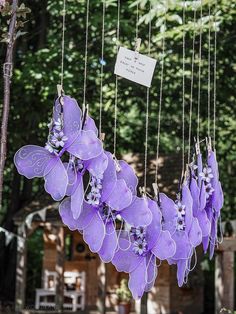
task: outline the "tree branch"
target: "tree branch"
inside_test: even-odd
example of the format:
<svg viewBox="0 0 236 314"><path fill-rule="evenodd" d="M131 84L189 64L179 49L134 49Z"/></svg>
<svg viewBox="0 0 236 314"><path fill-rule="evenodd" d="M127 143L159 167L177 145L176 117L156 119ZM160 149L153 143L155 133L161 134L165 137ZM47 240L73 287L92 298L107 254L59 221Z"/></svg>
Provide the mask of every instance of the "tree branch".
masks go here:
<svg viewBox="0 0 236 314"><path fill-rule="evenodd" d="M7 135L8 123L10 103L10 94L11 80L13 69L13 53L15 41L16 25L16 19L18 3L18 0L12 0L12 14L9 26L7 48L5 62L3 66L4 95L3 108L1 128L0 156L0 207L2 204L3 180L5 163L7 154Z"/></svg>

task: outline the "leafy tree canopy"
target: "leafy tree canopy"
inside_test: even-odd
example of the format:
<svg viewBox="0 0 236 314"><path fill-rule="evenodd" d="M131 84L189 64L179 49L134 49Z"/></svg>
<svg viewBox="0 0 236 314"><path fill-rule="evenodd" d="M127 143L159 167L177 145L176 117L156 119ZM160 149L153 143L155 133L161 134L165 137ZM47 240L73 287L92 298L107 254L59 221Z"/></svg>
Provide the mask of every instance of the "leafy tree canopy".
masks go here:
<svg viewBox="0 0 236 314"><path fill-rule="evenodd" d="M19 35L15 56L15 67L13 79L11 108L9 126L8 158L5 174L4 206L1 213L1 218L6 219L6 212L18 210L22 203L41 192L37 179L32 182L17 176L12 160L15 150L27 143L44 144L47 136L47 126L56 92L56 86L60 80L62 13L63 1L39 0L32 1L26 0L23 5L31 10ZM196 133L199 41L200 19L200 1L187 1L185 25L182 18L183 1L165 0L151 0L152 8L149 12L149 0L121 1L120 44L129 48L134 48L136 29L136 7L139 2L139 35L142 39L141 53L148 53L148 22L152 19L151 56L158 60L157 67L151 90L149 145L149 154L155 154L160 81L160 64L162 53L162 36L166 37L165 66L163 92L163 111L161 123L161 137L160 148L162 153L169 154L181 150L182 113L182 32L186 31L186 140L187 136L190 90L192 44L193 30L196 30L196 56L194 76L193 135ZM236 6L235 1L219 0L216 7L214 0L203 0L203 32L201 94L201 139L206 136L207 122L208 42L208 27L211 31L212 81L213 77L214 32L217 28L217 126L216 135L218 156L225 195L224 215L228 218L233 218L236 200L234 189L236 182L235 170L236 162L236 119L235 93L236 47L235 34L236 26ZM144 152L146 93L146 88L131 83L123 79L119 81L118 108L118 152ZM64 86L65 92L76 98L81 105L83 97L83 82L86 5L85 0L67 0L65 48L65 77ZM115 78L113 73L116 54L117 0L106 0L105 35L105 58L104 77L103 130L106 134L105 148L112 150L114 121ZM90 5L87 98L92 115L98 123L100 88L100 70L102 19L102 0L93 0ZM3 42L0 47L1 60L4 60L5 46L4 41L8 16L2 13L1 26ZM193 21L193 8L197 9L197 19L195 27ZM213 84L211 90L211 104L213 109ZM208 5L211 6L212 16L208 17Z"/></svg>

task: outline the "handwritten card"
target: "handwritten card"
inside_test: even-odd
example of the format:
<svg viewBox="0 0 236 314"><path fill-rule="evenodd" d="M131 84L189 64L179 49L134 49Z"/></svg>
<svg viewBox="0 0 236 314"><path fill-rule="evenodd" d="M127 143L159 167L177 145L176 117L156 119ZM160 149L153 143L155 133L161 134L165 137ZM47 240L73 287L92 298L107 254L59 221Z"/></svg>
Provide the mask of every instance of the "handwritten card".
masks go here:
<svg viewBox="0 0 236 314"><path fill-rule="evenodd" d="M115 66L115 74L144 86L149 87L151 86L152 79L156 65L156 60L154 59L123 47L120 47L119 49Z"/></svg>

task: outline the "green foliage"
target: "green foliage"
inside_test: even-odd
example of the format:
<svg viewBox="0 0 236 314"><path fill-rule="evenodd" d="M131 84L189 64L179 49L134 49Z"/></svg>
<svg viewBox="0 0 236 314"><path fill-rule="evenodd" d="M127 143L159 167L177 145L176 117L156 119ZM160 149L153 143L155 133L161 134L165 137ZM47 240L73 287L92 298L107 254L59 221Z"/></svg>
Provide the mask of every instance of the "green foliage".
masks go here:
<svg viewBox="0 0 236 314"><path fill-rule="evenodd" d="M47 137L47 126L56 94L56 85L60 80L62 14L63 1L43 0L35 0L33 6L31 1L27 0L24 5L31 10L31 14L27 15L28 21L24 27L25 35L19 38L15 56L15 68L13 80L9 130L8 160L5 172L4 205L2 213L3 217L13 198L14 176L13 155L18 148L27 143L44 144ZM186 30L186 146L188 136L191 65L193 25L193 8L199 7L199 1L187 2L185 26L182 22L182 1L162 0L158 1L152 0L152 9L150 14L148 0L138 0L140 4L140 12L139 35L142 39L141 53L147 53L148 39L148 21L152 18L151 54L158 62L151 90L150 102L149 154L154 154L156 147L157 119L160 81L161 40L165 31L166 43L163 96L163 109L161 125L161 138L160 145L161 153L172 154L181 150L182 117L182 32ZM234 192L236 181L235 168L236 140L235 136L236 126L235 118L236 113L235 98L236 43L234 39L235 35L236 10L234 1L221 0L217 2L216 22L208 18L208 3L212 3L212 13L215 13L214 1L206 0L203 4L203 61L201 85L201 138L205 138L207 127L207 81L208 67L207 60L208 24L212 32L217 29L218 44L217 49L217 122L217 150L223 187L225 192L224 218L235 218L236 197ZM139 86L120 78L118 98L118 153L135 152L144 153L145 128L146 88ZM64 86L65 92L76 98L80 104L83 98L83 83L86 4L84 0L67 0L65 51L65 75ZM117 9L115 0L107 0L105 24L105 58L103 95L104 99L102 116L103 124L102 131L106 133L105 148L112 151L113 146L115 84L114 67L116 56L116 27ZM100 91L100 70L102 19L102 1L94 0L90 6L90 20L89 33L87 99L92 115L98 123ZM120 44L129 48L134 48L136 21L136 2L130 0L121 2ZM194 77L193 135L196 136L196 122L197 106L199 29L200 17L198 8L197 15L196 59ZM31 194L24 193L24 188L29 182L21 177L19 191L20 196L19 207L25 201L41 193L43 188L38 179L34 180ZM5 44L0 49L1 61L4 56ZM165 14L167 19L166 30L164 26L164 18ZM213 96L211 92L211 104L213 104Z"/></svg>
<svg viewBox="0 0 236 314"><path fill-rule="evenodd" d="M17 19L16 24L16 30L15 39L16 39L26 34L26 32L22 32L22 28L23 29L26 22L27 15L31 13L31 12L30 8L26 7L24 3L22 3L18 8L17 6L16 15ZM2 34L1 35L2 37L1 42L9 43L9 39L7 26L10 22L10 18L11 18L13 12L13 8L11 4L7 1L0 11L0 13L6 22L6 24L3 24Z"/></svg>
<svg viewBox="0 0 236 314"><path fill-rule="evenodd" d="M126 279L122 279L120 285L120 287L116 290L117 298L118 296L118 301L121 303L129 303L131 301L132 297L131 293L128 287L128 280Z"/></svg>

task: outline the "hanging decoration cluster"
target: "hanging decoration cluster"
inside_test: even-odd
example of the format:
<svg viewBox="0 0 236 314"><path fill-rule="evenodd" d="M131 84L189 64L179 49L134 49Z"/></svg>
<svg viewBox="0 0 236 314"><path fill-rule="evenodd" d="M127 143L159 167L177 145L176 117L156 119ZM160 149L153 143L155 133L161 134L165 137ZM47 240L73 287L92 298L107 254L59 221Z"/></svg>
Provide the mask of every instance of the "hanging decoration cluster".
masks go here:
<svg viewBox="0 0 236 314"><path fill-rule="evenodd" d="M207 157L204 161L200 149L200 141L196 140L196 149L192 162L189 162L175 200L170 198L156 189L154 197L147 195L145 188L141 197L137 193L138 180L131 166L123 160L117 160L114 154L104 150L102 142L99 138L101 134L101 120L100 118L99 132L87 109L81 110L75 99L66 96L62 91L55 103L47 141L44 147L29 145L23 147L16 153L14 161L19 173L30 179L37 177L45 178L45 191L50 194L55 201L60 201L59 212L63 222L70 230L79 231L92 252L97 252L104 263L112 262L118 271L129 273L129 287L135 299L142 297L143 293L150 290L154 285L157 274L158 267L164 259L170 264L177 264L177 279L180 287L185 283L192 266L191 262L196 253L196 247L202 243L206 253L209 247L211 259L218 241L217 232L217 224L223 204L223 196L219 176L215 150L211 146L210 138L208 138ZM157 163L158 168L159 143L164 59L163 55L158 126ZM87 68L85 63L85 83L84 104L85 104ZM86 35L86 61L87 63L87 44L88 38ZM116 78L116 105L118 83ZM86 189L83 187L87 179L88 184ZM104 38L104 19L103 21L103 40ZM88 7L87 9L87 27L88 25ZM148 130L148 118L145 124ZM149 90L148 90L147 104L149 100ZM115 118L116 123L117 111L116 107ZM101 77L104 70L102 65ZM165 43L163 38L163 52ZM102 105L102 92L100 100ZM156 184L157 180L157 167L156 172ZM103 7L103 17L105 11Z"/></svg>

